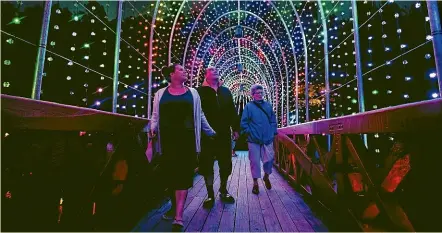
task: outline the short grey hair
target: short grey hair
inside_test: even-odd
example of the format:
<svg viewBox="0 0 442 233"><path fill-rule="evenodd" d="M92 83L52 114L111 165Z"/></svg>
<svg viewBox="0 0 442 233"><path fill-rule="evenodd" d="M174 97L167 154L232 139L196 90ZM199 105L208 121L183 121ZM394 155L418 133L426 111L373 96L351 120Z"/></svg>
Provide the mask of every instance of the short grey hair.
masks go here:
<svg viewBox="0 0 442 233"><path fill-rule="evenodd" d="M250 91L252 96L257 90L264 90L264 87L262 85L258 84L254 84L254 86L253 84Z"/></svg>

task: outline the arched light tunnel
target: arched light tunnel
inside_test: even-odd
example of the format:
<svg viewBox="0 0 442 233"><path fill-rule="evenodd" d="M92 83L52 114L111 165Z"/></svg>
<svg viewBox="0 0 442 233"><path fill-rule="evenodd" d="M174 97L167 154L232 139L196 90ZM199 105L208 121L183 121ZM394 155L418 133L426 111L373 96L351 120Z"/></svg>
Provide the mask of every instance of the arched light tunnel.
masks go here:
<svg viewBox="0 0 442 233"><path fill-rule="evenodd" d="M183 53L183 60L174 62L182 63L187 69L191 77L190 85L198 86L204 78L204 68L211 66L217 67L221 73L221 78L225 80L225 85L232 89L238 110L250 99L249 92L251 85L258 83L264 85L266 92L266 97L273 105L281 122L290 110L289 105L289 84L292 80L297 79L297 63L293 34L297 27L297 20L292 16L297 14L293 3L277 6L278 2L209 1L201 3L199 12L187 33L177 32L179 39L187 42L183 52L173 47L173 42L169 44L169 61L173 60L172 53ZM285 10L283 16L279 8L292 7L290 13ZM184 9L186 3L182 1L180 9ZM170 40L174 38L174 32L171 32ZM176 15L184 13L183 11L178 11ZM293 27L289 29L288 23ZM286 53L292 55L286 57ZM289 74L289 70L295 71Z"/></svg>
<svg viewBox="0 0 442 233"><path fill-rule="evenodd" d="M239 111L246 101L250 101L249 90L252 84L259 83L265 87L266 99L272 103L278 118L278 125L282 127L303 122L333 117L365 111L363 82L376 67L361 63L361 57L365 57L365 52L361 50L361 42L364 48L372 46L370 36L359 40L359 31L365 35L365 30L370 31L374 16L388 18L384 12L410 7L417 9L418 5L400 2L388 1L379 2L325 1L313 1L183 1L177 2L157 1L155 6L157 18L152 42L162 44L157 41L168 41L168 47L161 50L160 66L175 63L183 64L189 75L189 85L196 87L203 83L205 67L213 66L219 69L226 86L232 90ZM431 43L423 35L419 40L420 44L431 50ZM349 106L340 105L340 99L349 99ZM424 13L422 20L428 22ZM167 51L167 61L163 57ZM381 25L387 24L382 20ZM398 53L401 58L404 54Z"/></svg>

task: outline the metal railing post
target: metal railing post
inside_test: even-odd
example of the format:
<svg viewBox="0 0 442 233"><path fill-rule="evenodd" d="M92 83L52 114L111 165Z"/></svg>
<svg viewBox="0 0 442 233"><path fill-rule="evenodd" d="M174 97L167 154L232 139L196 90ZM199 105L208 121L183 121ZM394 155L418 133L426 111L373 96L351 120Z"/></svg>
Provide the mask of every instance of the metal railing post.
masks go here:
<svg viewBox="0 0 442 233"><path fill-rule="evenodd" d="M118 0L117 22L116 35L116 40L114 56L114 64L113 81L113 85L112 112L115 113L117 112L118 94L119 74L118 76L119 66L120 43L121 31L122 11L123 0Z"/></svg>
<svg viewBox="0 0 442 233"><path fill-rule="evenodd" d="M39 100L40 99L42 83L43 75L44 71L45 57L49 28L52 4L52 0L45 1L45 5L42 23L40 42L39 46L34 75L34 79L31 98Z"/></svg>

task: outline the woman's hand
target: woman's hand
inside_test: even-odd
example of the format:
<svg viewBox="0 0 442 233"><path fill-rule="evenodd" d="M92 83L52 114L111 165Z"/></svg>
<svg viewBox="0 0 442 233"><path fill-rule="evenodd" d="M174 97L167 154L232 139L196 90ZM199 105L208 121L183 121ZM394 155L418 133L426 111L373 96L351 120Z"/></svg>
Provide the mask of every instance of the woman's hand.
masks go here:
<svg viewBox="0 0 442 233"><path fill-rule="evenodd" d="M210 138L208 139L215 140L216 136L217 136L216 133L214 134L208 137Z"/></svg>
<svg viewBox="0 0 442 233"><path fill-rule="evenodd" d="M233 140L235 140L235 141L239 139L239 133L237 132L233 132Z"/></svg>
<svg viewBox="0 0 442 233"><path fill-rule="evenodd" d="M149 131L149 137L151 138L155 138L156 136L156 132L154 130L150 130L152 131Z"/></svg>

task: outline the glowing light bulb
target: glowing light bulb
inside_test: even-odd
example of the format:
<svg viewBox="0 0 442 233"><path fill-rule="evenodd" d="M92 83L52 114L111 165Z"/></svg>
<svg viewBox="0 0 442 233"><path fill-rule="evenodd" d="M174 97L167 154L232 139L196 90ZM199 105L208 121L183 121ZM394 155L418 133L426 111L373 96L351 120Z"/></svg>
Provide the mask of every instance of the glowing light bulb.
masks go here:
<svg viewBox="0 0 442 233"><path fill-rule="evenodd" d="M21 23L21 19L18 17L14 17L12 21L13 24L20 24Z"/></svg>

